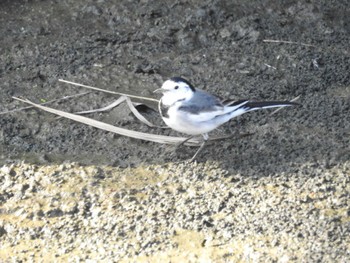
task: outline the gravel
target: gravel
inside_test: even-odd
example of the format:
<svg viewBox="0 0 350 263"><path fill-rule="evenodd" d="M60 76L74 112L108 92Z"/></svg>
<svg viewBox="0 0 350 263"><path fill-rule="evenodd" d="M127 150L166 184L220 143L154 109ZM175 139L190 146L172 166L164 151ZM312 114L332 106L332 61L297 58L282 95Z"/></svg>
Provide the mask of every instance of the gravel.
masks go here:
<svg viewBox="0 0 350 263"><path fill-rule="evenodd" d="M305 164L296 172L258 178L247 177L226 172L215 163L154 165L123 170L115 167L82 166L76 163L42 166L20 163L1 167L0 197L3 204L1 208L0 235L2 242L2 256L14 260L63 260L74 261L85 260L109 261L116 260L137 261L141 260L158 261L166 260L223 261L305 261L346 262L349 258L350 226L349 222L350 162L328 169L321 165L317 168L311 164Z"/></svg>

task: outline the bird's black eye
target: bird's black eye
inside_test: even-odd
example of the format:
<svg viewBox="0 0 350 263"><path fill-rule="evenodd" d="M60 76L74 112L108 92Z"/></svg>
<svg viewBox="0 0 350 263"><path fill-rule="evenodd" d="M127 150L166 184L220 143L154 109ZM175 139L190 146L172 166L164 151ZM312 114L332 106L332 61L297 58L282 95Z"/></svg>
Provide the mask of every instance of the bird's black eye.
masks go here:
<svg viewBox="0 0 350 263"><path fill-rule="evenodd" d="M176 91L179 87L180 86L175 86L174 88Z"/></svg>

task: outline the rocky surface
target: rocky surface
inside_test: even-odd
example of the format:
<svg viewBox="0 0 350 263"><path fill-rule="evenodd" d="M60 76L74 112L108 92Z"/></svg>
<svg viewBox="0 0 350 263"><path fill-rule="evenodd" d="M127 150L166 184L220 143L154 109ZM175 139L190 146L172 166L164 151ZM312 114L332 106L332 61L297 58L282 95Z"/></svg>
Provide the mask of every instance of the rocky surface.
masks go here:
<svg viewBox="0 0 350 263"><path fill-rule="evenodd" d="M350 190L350 168L349 163L329 169L305 163L296 171L265 177L246 177L239 174L230 174L214 163L141 166L137 168L122 169L114 167L81 166L71 163L67 164L42 166L23 164L4 166L1 170L1 197L3 202L0 229L2 244L1 257L14 260L55 261L115 260L161 262L206 261L271 261L346 262L349 257L349 232L350 200L347 194Z"/></svg>
<svg viewBox="0 0 350 263"><path fill-rule="evenodd" d="M267 111L247 114L220 128L217 133L254 133L248 137L217 142L207 146L194 164L186 162L196 149L183 146L174 153L173 147L126 138L56 117L38 110L17 111L0 115L0 259L5 262L78 261L219 262L245 261L254 262L350 262L350 96L349 51L350 33L349 8L346 1L270 2L248 1L82 1L64 0L60 1L2 1L0 11L0 113L25 106L11 97L16 96L40 102L87 91L58 82L60 78L107 89L150 97L166 78L182 75L200 88L224 97L266 100L299 98L302 107L283 110L271 116ZM177 135L173 131L145 127L131 115L123 105L108 112L89 116L122 127L153 133ZM102 107L114 101L117 97L95 92L82 97L51 104L55 108L71 112ZM155 122L162 123L156 111L144 113Z"/></svg>

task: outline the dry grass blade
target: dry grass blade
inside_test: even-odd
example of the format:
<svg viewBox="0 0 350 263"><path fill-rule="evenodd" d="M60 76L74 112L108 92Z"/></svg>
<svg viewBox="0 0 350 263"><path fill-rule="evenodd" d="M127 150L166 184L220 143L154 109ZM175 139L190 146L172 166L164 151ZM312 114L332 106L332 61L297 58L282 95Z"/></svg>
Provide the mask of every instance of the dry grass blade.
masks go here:
<svg viewBox="0 0 350 263"><path fill-rule="evenodd" d="M125 96L126 101L129 108L136 118L137 118L142 122L147 125L151 127L155 127L157 126L148 121L145 117L141 115L135 107L130 99L130 98Z"/></svg>
<svg viewBox="0 0 350 263"><path fill-rule="evenodd" d="M158 127L150 122L143 116L141 115L134 105L141 105L138 103L134 103L126 96L121 96L120 98L109 105L105 107L97 109L84 111L76 112L74 113L77 114L87 114L91 113L102 112L110 110L115 107L119 105L123 102L126 101L129 108L136 118L138 119L145 124L151 127Z"/></svg>
<svg viewBox="0 0 350 263"><path fill-rule="evenodd" d="M255 133L246 133L242 134L231 134L223 136L212 137L210 140L212 141L221 140L225 140L235 138L239 139L242 138L250 136L254 134Z"/></svg>
<svg viewBox="0 0 350 263"><path fill-rule="evenodd" d="M294 42L292 41L278 40L264 39L263 42L268 43L277 43L292 44L305 46L312 47L316 47L316 46L309 44Z"/></svg>
<svg viewBox="0 0 350 263"><path fill-rule="evenodd" d="M58 80L58 81L70 84L77 86L83 87L85 88L94 90L106 93L113 94L130 97L131 98L135 98L137 99L151 101L159 103L158 102L159 100L152 98L145 97L133 95L126 94L112 91L102 89L90 86L77 83L61 79Z"/></svg>
<svg viewBox="0 0 350 263"><path fill-rule="evenodd" d="M183 137L174 137L161 135L157 135L135 131L122 128L118 127L102 122L95 120L82 116L58 110L48 107L36 104L28 100L24 100L19 98L13 97L15 99L31 105L35 107L54 114L82 123L104 130L132 138L155 142L163 144L177 144L187 139ZM187 140L186 145L193 146L197 146L202 142L198 139L192 139L188 141Z"/></svg>
<svg viewBox="0 0 350 263"><path fill-rule="evenodd" d="M270 112L270 116L274 115L275 114L279 111L283 109L283 107L279 107L281 108L278 108L271 113ZM295 97L294 99L290 100L290 102L294 102L300 98L300 96Z"/></svg>
<svg viewBox="0 0 350 263"><path fill-rule="evenodd" d="M66 96L61 98L57 99L50 100L40 104L41 105L45 105L50 103L55 102L66 100L71 98L75 98L81 96L86 95L92 92L83 92L85 93L81 93L73 95ZM3 112L0 112L0 115L11 113L23 110L29 109L35 107L33 106L26 106L28 107L23 107L7 111Z"/></svg>
<svg viewBox="0 0 350 263"><path fill-rule="evenodd" d="M102 112L110 110L115 107L119 105L126 100L126 98L125 96L121 96L119 99L108 105L102 108L91 110L75 112L77 114L87 114L91 113Z"/></svg>

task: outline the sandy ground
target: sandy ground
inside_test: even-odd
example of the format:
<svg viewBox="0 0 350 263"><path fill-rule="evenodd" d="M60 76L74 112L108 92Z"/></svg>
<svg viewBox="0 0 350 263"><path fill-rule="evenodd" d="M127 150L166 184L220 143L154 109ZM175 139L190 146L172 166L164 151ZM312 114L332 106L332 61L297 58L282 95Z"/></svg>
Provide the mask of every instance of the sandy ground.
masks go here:
<svg viewBox="0 0 350 263"><path fill-rule="evenodd" d="M350 66L350 22L348 1L286 1L283 5L278 1L128 1L1 1L0 9L0 113L26 106L11 96L26 98L38 103L87 91L58 81L64 79L115 91L151 97L164 80L173 76L183 76L200 88L221 96L235 99L288 100L298 96L302 107L285 109L273 115L266 111L249 113L232 121L219 129L216 134L253 133L248 137L217 142L207 146L194 164L186 162L197 149L184 146L174 152L174 147L127 138L54 116L37 109L0 114L0 258L4 261L85 261L89 259L101 261L218 262L246 261L253 262L343 262L350 261ZM88 116L121 127L157 134L180 135L169 130L150 128L142 124L122 105L108 112L92 114ZM104 107L118 97L98 92L50 105L55 108L70 112ZM156 123L162 123L157 112L149 111L144 114Z"/></svg>

